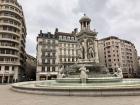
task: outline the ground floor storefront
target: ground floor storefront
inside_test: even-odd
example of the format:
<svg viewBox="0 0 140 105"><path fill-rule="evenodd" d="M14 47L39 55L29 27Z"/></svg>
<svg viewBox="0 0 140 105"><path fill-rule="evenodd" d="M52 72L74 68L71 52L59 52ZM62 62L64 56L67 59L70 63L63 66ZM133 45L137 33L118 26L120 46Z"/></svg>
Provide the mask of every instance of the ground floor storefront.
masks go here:
<svg viewBox="0 0 140 105"><path fill-rule="evenodd" d="M0 75L0 83L11 83L15 82L14 77L14 75L6 75L2 74L4 75Z"/></svg>

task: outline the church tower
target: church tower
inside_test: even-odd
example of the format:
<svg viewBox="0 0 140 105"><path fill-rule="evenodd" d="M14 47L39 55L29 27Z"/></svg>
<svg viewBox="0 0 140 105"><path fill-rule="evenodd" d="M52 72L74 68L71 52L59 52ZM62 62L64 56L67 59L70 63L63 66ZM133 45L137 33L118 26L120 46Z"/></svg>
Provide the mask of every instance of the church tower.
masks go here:
<svg viewBox="0 0 140 105"><path fill-rule="evenodd" d="M79 57L78 61L81 62L90 62L99 63L98 50L98 43L96 38L97 34L97 32L91 30L90 27L91 20L88 16L87 17L85 13L84 15L79 21L81 26L81 30L80 31L77 35L78 43L78 57Z"/></svg>

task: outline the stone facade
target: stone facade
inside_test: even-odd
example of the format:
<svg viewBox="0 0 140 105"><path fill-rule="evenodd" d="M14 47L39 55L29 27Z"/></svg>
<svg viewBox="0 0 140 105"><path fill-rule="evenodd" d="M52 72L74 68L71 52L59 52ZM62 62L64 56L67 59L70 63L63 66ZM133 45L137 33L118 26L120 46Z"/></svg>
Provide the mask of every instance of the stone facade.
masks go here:
<svg viewBox="0 0 140 105"><path fill-rule="evenodd" d="M26 60L25 47L26 31L26 28L24 18L22 7L18 4L17 0L0 0L0 83L9 83L14 82L21 81L25 79L25 64Z"/></svg>
<svg viewBox="0 0 140 105"><path fill-rule="evenodd" d="M98 41L98 46L100 62L101 63L105 65L106 65L111 73L114 73L116 70L117 66L120 66L122 68L123 72L123 76L126 77L135 77L137 74L138 67L137 54L137 50L135 48L134 44L133 44L130 42L126 40L120 39L119 38L114 36L110 36L110 37L105 38Z"/></svg>
<svg viewBox="0 0 140 105"><path fill-rule="evenodd" d="M40 33L38 37L37 38L37 43L38 41L37 46L37 72L36 79L39 80L43 80L47 79L56 78L57 73L58 69L58 52L57 54L58 48L58 36L51 34L50 32L46 33L42 33L42 31L40 31Z"/></svg>
<svg viewBox="0 0 140 105"><path fill-rule="evenodd" d="M40 33L38 37L37 38L37 43L38 41L37 48L37 80L53 79L57 78L58 70L62 65L66 68L68 66L72 64L77 61L77 56L76 50L77 46L76 41L75 34L70 33L58 32L58 30L57 28L54 34L48 33L42 33L42 30Z"/></svg>

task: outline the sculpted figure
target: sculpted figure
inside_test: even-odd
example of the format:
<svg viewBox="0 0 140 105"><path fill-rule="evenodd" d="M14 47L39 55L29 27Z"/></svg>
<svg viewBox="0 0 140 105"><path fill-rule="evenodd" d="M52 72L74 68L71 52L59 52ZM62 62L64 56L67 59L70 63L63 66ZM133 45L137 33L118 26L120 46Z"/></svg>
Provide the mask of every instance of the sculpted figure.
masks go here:
<svg viewBox="0 0 140 105"><path fill-rule="evenodd" d="M123 78L123 75L122 70L119 66L117 72L118 72L118 76L122 78Z"/></svg>
<svg viewBox="0 0 140 105"><path fill-rule="evenodd" d="M86 83L86 80L88 77L87 73L88 71L85 66L82 66L79 70L81 71L80 76L81 81L82 83Z"/></svg>
<svg viewBox="0 0 140 105"><path fill-rule="evenodd" d="M116 73L115 71L114 76L116 76L122 78L123 78L123 76L122 69L119 67L118 66Z"/></svg>
<svg viewBox="0 0 140 105"><path fill-rule="evenodd" d="M95 54L92 47L90 47L89 50L89 58L94 58Z"/></svg>
<svg viewBox="0 0 140 105"><path fill-rule="evenodd" d="M58 72L58 77L56 78L63 78L64 76L64 66L61 66Z"/></svg>

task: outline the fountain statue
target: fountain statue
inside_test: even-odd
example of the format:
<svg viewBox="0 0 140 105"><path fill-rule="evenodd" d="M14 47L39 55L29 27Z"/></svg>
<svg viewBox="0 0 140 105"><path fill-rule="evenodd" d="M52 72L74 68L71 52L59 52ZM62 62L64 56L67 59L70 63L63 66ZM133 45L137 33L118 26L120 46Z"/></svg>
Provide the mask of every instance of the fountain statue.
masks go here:
<svg viewBox="0 0 140 105"><path fill-rule="evenodd" d="M61 66L59 70L57 71L59 71L57 77L58 78L63 78L65 76L64 71L64 66Z"/></svg>
<svg viewBox="0 0 140 105"><path fill-rule="evenodd" d="M117 67L117 70L114 74L114 76L118 77L123 78L123 75L121 67Z"/></svg>
<svg viewBox="0 0 140 105"><path fill-rule="evenodd" d="M88 73L89 71L85 68L87 67L83 66L79 69L81 71L80 76L81 81L82 83L86 83L86 79L88 79L87 71Z"/></svg>
<svg viewBox="0 0 140 105"><path fill-rule="evenodd" d="M66 95L71 96L75 95L86 96L103 96L110 95L108 96L115 95L140 95L140 80L138 79L123 79L123 75L121 67L118 66L116 72L112 75L107 68L103 65L99 63L98 50L98 42L96 36L97 36L97 32L91 30L90 27L90 21L92 20L85 15L80 19L81 29L81 31L75 35L77 38L77 42L78 46L77 48L78 56L76 57L77 61L74 64L70 65L71 63L65 66L68 66L64 68L62 64L59 68L57 79L55 80L40 81L26 82L14 84L12 85L12 89L15 90L23 92L32 93L44 94L51 95ZM67 64L69 62L63 62Z"/></svg>

